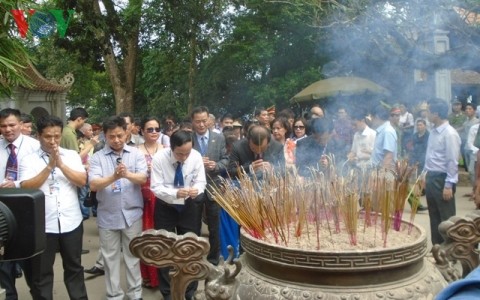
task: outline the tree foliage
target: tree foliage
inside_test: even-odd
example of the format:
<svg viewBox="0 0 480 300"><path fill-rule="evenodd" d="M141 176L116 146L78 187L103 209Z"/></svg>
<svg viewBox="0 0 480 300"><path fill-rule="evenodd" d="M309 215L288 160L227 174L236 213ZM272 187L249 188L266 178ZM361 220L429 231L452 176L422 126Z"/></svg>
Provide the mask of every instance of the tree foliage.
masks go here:
<svg viewBox="0 0 480 300"><path fill-rule="evenodd" d="M299 91L311 83L325 77L353 75L368 78L390 89L396 99L405 99L416 96L413 70L420 69L428 73L444 68L460 67L478 70L479 31L477 25L467 24L471 12L479 11L475 0L399 0L395 1L373 0L318 1L314 0L243 0L239 1L219 0L190 1L186 0L133 0L118 3L108 0L102 1L106 8L92 7L92 1L63 1L65 8L76 7L78 16L70 26L68 39L57 39L56 44L73 51L81 65L99 71L107 70L115 99L116 112L127 109L119 102L118 87L130 92L134 112L138 115L152 114L161 115L171 114L185 116L193 105L206 105L218 115L228 111L238 116L252 112L255 107L277 105L278 110L289 105L288 100ZM433 50L433 36L438 29L448 31L451 51L439 54ZM87 101L98 98L86 96Z"/></svg>
<svg viewBox="0 0 480 300"><path fill-rule="evenodd" d="M30 58L25 48L18 38L15 35L15 30L13 27L13 19L10 10L22 8L22 5L30 3L29 1L20 0L22 1L2 0L0 7L0 80L0 94L10 95L13 87L19 85L30 86L31 84L22 71L30 62Z"/></svg>

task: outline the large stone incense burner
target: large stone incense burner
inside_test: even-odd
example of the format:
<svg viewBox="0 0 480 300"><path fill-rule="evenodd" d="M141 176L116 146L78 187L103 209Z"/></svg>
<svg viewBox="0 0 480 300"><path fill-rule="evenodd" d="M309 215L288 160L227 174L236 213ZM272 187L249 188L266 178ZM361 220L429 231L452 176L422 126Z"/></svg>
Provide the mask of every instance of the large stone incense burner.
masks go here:
<svg viewBox="0 0 480 300"><path fill-rule="evenodd" d="M242 245L245 251L241 258L243 269L237 277L239 282L237 293L241 299L430 299L444 287L446 283L441 274L425 256L428 251L427 244L427 237L424 230L415 226L414 230L419 232L419 238L411 241L406 241L404 246L377 250L347 251L325 251L317 250L313 251L297 250L265 243L252 237L246 233L242 232Z"/></svg>
<svg viewBox="0 0 480 300"><path fill-rule="evenodd" d="M426 257L429 250L425 229L415 225L412 218L408 222L402 219L404 203L412 194L411 184L397 176L395 181L378 177L363 177L369 179L355 190L351 188L352 180L325 178L321 176L314 178L315 184L290 178L267 178L260 182L246 178L239 186L227 186L211 191L217 201L241 226L241 245L244 252L239 259L233 259L233 249L229 258L218 266L210 265L206 259L209 249L208 240L190 233L183 236L161 230L149 230L133 240L130 246L131 251L145 263L156 267L171 266L172 299L181 300L189 281L206 279L205 290L196 294L197 299L313 299L317 300L382 299L432 299L447 283L460 278L477 266L479 261L476 246L480 241L480 214L460 218L454 217L440 225L440 231L447 242L433 247L433 256ZM329 238L339 245L339 234L348 235L351 245L329 248L324 247L320 240ZM371 248L361 245L361 241L367 240L367 231L376 227L374 236L381 236L381 241ZM292 243L302 238L314 239L314 247L303 249L293 247ZM391 239L397 232L405 234L397 243L390 243ZM360 198L363 202L364 211L360 214L357 205ZM396 174L402 173L406 178L411 175L399 168ZM327 234L320 230L329 227ZM275 237L271 243L270 232ZM414 203L412 216L416 213Z"/></svg>

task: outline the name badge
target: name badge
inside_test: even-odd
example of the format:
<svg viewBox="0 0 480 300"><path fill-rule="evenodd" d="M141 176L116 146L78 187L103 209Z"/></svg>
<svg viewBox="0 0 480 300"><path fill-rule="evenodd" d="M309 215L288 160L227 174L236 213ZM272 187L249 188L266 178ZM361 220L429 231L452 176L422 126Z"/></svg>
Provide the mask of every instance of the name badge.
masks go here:
<svg viewBox="0 0 480 300"><path fill-rule="evenodd" d="M50 193L50 195L59 195L60 185L59 187L59 182L56 180L49 180L48 184Z"/></svg>
<svg viewBox="0 0 480 300"><path fill-rule="evenodd" d="M111 187L113 192L116 193L121 192L121 180L120 179L116 180L116 181L112 183Z"/></svg>

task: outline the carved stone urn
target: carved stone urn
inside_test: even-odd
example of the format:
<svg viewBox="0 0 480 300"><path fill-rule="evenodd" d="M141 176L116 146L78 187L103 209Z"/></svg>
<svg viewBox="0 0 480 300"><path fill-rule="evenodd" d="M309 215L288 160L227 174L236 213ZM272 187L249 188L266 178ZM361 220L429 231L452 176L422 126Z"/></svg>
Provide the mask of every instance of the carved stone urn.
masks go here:
<svg viewBox="0 0 480 300"><path fill-rule="evenodd" d="M446 286L446 281L431 261L425 258L428 250L426 231L415 225L413 229L419 233L418 238L411 241L406 241L403 246L373 250L335 251L311 251L299 250L268 244L252 237L244 231L241 235L241 242L244 252L240 259L242 270L236 278L238 282L236 293L239 299L370 299L432 299L440 290Z"/></svg>
<svg viewBox="0 0 480 300"><path fill-rule="evenodd" d="M334 300L367 299L431 299L448 284L433 263L424 256L428 253L427 236L424 229L414 225L412 229L419 234L412 234L412 241L407 241L401 246L371 250L305 251L270 244L252 237L246 232L241 232L241 242L244 252L238 260L229 259L223 264L217 267L210 265L205 258L209 248L208 241L204 238L190 234L180 236L162 231L147 231L141 236L134 239L130 245L132 252L148 264L158 266L175 266L171 273L173 284L178 288L172 295L174 299L182 299L186 284L192 280L207 278L204 293L197 293L196 299L291 299Z"/></svg>

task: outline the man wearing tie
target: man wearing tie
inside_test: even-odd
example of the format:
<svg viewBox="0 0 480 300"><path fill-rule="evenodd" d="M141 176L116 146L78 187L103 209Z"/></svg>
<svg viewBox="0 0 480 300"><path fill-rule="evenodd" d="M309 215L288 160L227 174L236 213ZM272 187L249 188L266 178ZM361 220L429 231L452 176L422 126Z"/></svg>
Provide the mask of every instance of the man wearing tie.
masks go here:
<svg viewBox="0 0 480 300"><path fill-rule="evenodd" d="M18 109L7 108L0 111L0 131L3 137L0 141L0 172L0 188L20 188L18 172L18 163L26 156L40 148L40 144L37 140L22 134L21 132L23 124L21 120L21 114ZM17 277L16 262L0 262L0 286L6 290L6 300L12 300L17 299L17 292L15 286L15 278Z"/></svg>
<svg viewBox="0 0 480 300"><path fill-rule="evenodd" d="M209 116L208 108L202 106L194 108L191 115L191 119L193 128L193 148L201 153L206 174L208 184L214 183L218 177L228 164L228 157L226 154L225 139L223 135L214 132L208 129L207 124ZM204 193L205 200L204 200L206 216L206 222L208 227L209 235L210 251L206 259L212 264L217 265L219 261L220 251L219 224L219 215L220 209L217 203L211 197L210 193Z"/></svg>
<svg viewBox="0 0 480 300"><path fill-rule="evenodd" d="M204 164L201 155L197 150L193 149L192 136L190 132L183 130L178 130L170 137L171 147L160 151L153 157L151 173L151 189L157 198L156 200L154 217L155 229L164 229L171 232L175 232L180 235L190 232L200 236L201 232L201 219L204 198L202 194L205 191L206 181ZM170 281L168 273L170 268L159 268L160 286L160 290L165 300L171 300ZM192 282L187 288L185 298L189 300L193 298L198 282Z"/></svg>

